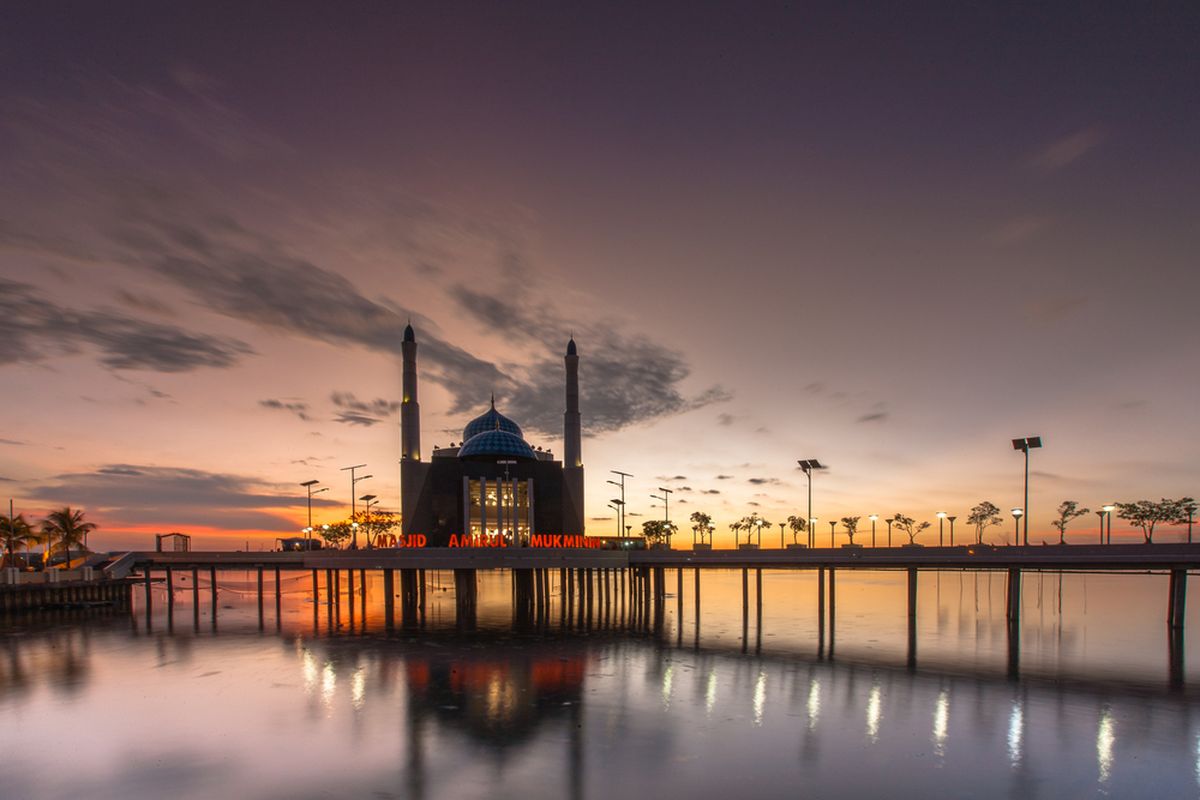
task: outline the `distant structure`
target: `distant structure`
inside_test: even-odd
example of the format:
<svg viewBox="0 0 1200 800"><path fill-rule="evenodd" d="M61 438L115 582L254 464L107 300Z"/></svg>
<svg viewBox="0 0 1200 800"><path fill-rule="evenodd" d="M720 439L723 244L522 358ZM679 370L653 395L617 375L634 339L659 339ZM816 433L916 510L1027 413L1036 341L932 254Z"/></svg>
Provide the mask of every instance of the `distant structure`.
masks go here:
<svg viewBox="0 0 1200 800"><path fill-rule="evenodd" d="M417 343L411 323L405 328L402 346L401 457L400 461L402 532L406 535L425 534L428 546L447 546L451 536L501 537L514 547L528 542L532 534L584 534L584 479L581 446L581 416L579 406L578 352L573 338L568 342L565 358L566 384L564 423L564 460L555 460L551 450L534 449L525 439L519 425L496 409L494 395L488 409L465 426L460 444L433 450L429 461L422 461L418 396Z"/></svg>
<svg viewBox="0 0 1200 800"><path fill-rule="evenodd" d="M191 536L178 532L172 532L164 534L155 534L156 540L156 552L191 552Z"/></svg>

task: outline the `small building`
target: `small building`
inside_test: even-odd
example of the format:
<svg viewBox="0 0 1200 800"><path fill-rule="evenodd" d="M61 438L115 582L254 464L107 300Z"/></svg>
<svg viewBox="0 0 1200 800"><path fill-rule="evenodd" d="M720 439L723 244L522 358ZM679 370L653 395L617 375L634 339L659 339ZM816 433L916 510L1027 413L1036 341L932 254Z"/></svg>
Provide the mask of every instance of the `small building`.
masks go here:
<svg viewBox="0 0 1200 800"><path fill-rule="evenodd" d="M156 534L156 552L190 552L191 548L190 544L191 536L178 532L172 532L164 534Z"/></svg>

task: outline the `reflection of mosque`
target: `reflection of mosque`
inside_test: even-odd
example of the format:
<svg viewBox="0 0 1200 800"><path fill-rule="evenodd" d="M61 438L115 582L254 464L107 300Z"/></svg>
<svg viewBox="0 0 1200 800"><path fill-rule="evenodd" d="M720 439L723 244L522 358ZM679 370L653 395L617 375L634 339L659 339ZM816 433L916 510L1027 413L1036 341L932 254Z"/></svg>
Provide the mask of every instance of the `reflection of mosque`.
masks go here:
<svg viewBox="0 0 1200 800"><path fill-rule="evenodd" d="M424 460L420 440L420 413L417 398L416 338L411 326L406 327L403 344L403 387L401 409L401 489L402 525L404 534L425 534L430 546L447 546L450 536L501 536L513 543L527 542L531 534L584 534L584 486L581 450L581 418L579 408L578 356L575 341L568 342L565 358L564 450L562 460L556 460L549 450L535 449L526 441L520 425L496 410L494 398L490 408L465 426L460 444L433 449L429 460Z"/></svg>

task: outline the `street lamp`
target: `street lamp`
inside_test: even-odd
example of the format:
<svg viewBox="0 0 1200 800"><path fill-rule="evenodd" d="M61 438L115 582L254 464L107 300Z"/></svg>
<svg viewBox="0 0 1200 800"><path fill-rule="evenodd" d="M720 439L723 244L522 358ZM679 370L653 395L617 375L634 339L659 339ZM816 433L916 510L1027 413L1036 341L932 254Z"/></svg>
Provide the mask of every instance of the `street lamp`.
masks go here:
<svg viewBox="0 0 1200 800"><path fill-rule="evenodd" d="M811 522L815 521L812 515L812 479L813 471L817 469L822 469L826 468L815 459L797 460L800 469L805 473L808 478L808 516L810 520L810 547L815 547L815 534L811 529Z"/></svg>
<svg viewBox="0 0 1200 800"><path fill-rule="evenodd" d="M1014 518L1015 526L1015 544L1020 542L1021 527L1020 524L1021 517L1025 514L1022 508L1013 508L1011 512Z"/></svg>
<svg viewBox="0 0 1200 800"><path fill-rule="evenodd" d="M1024 502L1022 514L1025 514L1023 544L1028 546L1028 517L1027 512L1029 500L1029 450L1042 447L1042 440L1040 436L1011 439L1014 450L1023 452L1025 457L1024 486Z"/></svg>
<svg viewBox="0 0 1200 800"><path fill-rule="evenodd" d="M312 496L328 490L329 486L314 491L312 487L321 481L314 479L298 484L307 488L308 527L304 530L310 536L305 539L310 537L312 530Z"/></svg>
<svg viewBox="0 0 1200 800"><path fill-rule="evenodd" d="M1095 512L1097 514L1099 521L1099 542L1102 546L1105 540L1104 537L1106 511L1102 509Z"/></svg>
<svg viewBox="0 0 1200 800"><path fill-rule="evenodd" d="M369 527L370 521L370 510L372 502L375 501L377 496L372 494L366 494L358 498L366 503L365 519L366 523L367 548L372 549L371 532Z"/></svg>
<svg viewBox="0 0 1200 800"><path fill-rule="evenodd" d="M622 504L620 500L614 499L608 503L608 506L616 511L617 515L617 536L621 537L621 510Z"/></svg>
<svg viewBox="0 0 1200 800"><path fill-rule="evenodd" d="M808 547L817 547L817 523L821 521L815 517L808 517Z"/></svg>
<svg viewBox="0 0 1200 800"><path fill-rule="evenodd" d="M785 521L778 523L781 533L781 549L785 548L784 536L784 532L786 525Z"/></svg>
<svg viewBox="0 0 1200 800"><path fill-rule="evenodd" d="M894 521L894 518L889 518L885 520L888 527L887 540L889 549L892 545L892 525Z"/></svg>
<svg viewBox="0 0 1200 800"><path fill-rule="evenodd" d="M829 523L831 527L831 548L835 547L835 529L837 524L837 520L831 520Z"/></svg>
<svg viewBox="0 0 1200 800"><path fill-rule="evenodd" d="M943 511L938 511L935 516L939 519L939 547L943 546L943 536L944 520L948 517L947 513Z"/></svg>
<svg viewBox="0 0 1200 800"><path fill-rule="evenodd" d="M952 515L947 517L950 524L949 539L950 537L950 546L954 547L954 523L956 519L956 516Z"/></svg>
<svg viewBox="0 0 1200 800"><path fill-rule="evenodd" d="M631 474L622 472L618 470L610 470L610 473L618 475L621 478L619 482L611 480L606 481L609 483L620 488L621 509L619 514L620 518L619 525L627 530L632 526L626 526L625 521L625 478L634 476Z"/></svg>
<svg viewBox="0 0 1200 800"><path fill-rule="evenodd" d="M351 518L352 522L353 538L352 549L357 549L357 526L353 522L356 510L355 499L355 493L357 482L374 476L370 475L356 477L355 471L366 466L366 464L360 464L341 468L341 471L349 471L351 479L351 491L352 511Z"/></svg>
<svg viewBox="0 0 1200 800"><path fill-rule="evenodd" d="M1106 542L1111 545L1111 518L1112 512L1117 507L1113 504L1107 504L1102 507L1102 509L1105 513L1107 520L1107 535Z"/></svg>
<svg viewBox="0 0 1200 800"><path fill-rule="evenodd" d="M868 517L872 524L871 534L872 536L872 548L876 547L876 523L878 519L878 515L873 514Z"/></svg>

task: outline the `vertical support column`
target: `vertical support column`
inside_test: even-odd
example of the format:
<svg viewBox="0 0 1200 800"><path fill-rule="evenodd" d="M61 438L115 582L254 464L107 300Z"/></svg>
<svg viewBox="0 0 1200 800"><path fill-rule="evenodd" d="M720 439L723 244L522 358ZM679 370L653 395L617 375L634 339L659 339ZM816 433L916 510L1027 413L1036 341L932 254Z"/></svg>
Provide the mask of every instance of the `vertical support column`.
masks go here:
<svg viewBox="0 0 1200 800"><path fill-rule="evenodd" d="M145 603L146 609L146 619L147 629L150 629L152 622L152 615L151 568L147 566L144 572Z"/></svg>
<svg viewBox="0 0 1200 800"><path fill-rule="evenodd" d="M1185 625L1187 579L1187 569L1172 569L1170 573L1168 611L1168 625L1170 629L1182 630Z"/></svg>
<svg viewBox="0 0 1200 800"><path fill-rule="evenodd" d="M821 660L824 656L825 624L825 569L821 566L818 570L818 657Z"/></svg>
<svg viewBox="0 0 1200 800"><path fill-rule="evenodd" d="M390 569L385 569L383 573L384 582L385 608L385 626L388 631L394 630L394 571Z"/></svg>
<svg viewBox="0 0 1200 800"><path fill-rule="evenodd" d="M1008 569L1007 582L1006 613L1007 619L1011 622L1019 623L1021 611L1021 569L1013 567Z"/></svg>
<svg viewBox="0 0 1200 800"><path fill-rule="evenodd" d="M261 631L264 626L264 603L263 599L264 577L264 571L262 567L257 567L257 596L258 626Z"/></svg>
<svg viewBox="0 0 1200 800"><path fill-rule="evenodd" d="M312 589L313 621L313 633L316 634L319 624L319 590L318 569L311 569Z"/></svg>
<svg viewBox="0 0 1200 800"><path fill-rule="evenodd" d="M168 610L168 627L173 625L174 602L175 600L174 594L173 573L172 567L168 566L166 570L167 604Z"/></svg>
<svg viewBox="0 0 1200 800"><path fill-rule="evenodd" d="M194 628L198 629L200 616L199 603L198 568L193 567L191 575L192 585L192 596L193 608Z"/></svg>
<svg viewBox="0 0 1200 800"><path fill-rule="evenodd" d="M211 613L211 625L215 628L217 624L218 594L217 575L215 567L210 567L210 591Z"/></svg>
<svg viewBox="0 0 1200 800"><path fill-rule="evenodd" d="M835 639L836 619L836 570L830 566L828 578L828 632L829 644L828 655L831 660L833 655Z"/></svg>
<svg viewBox="0 0 1200 800"><path fill-rule="evenodd" d="M274 572L275 586L275 608L276 626L277 630L281 629L282 622L281 577L281 572L280 568L276 567Z"/></svg>
<svg viewBox="0 0 1200 800"><path fill-rule="evenodd" d="M459 628L469 630L474 629L476 622L476 571L472 569L454 569L456 593L456 622Z"/></svg>
<svg viewBox="0 0 1200 800"><path fill-rule="evenodd" d="M748 594L748 589L749 575L748 568L742 567L742 615L743 619L742 638L742 651L745 652L748 646L748 633L749 611L748 605L749 601Z"/></svg>
<svg viewBox="0 0 1200 800"><path fill-rule="evenodd" d="M1020 626L1021 604L1021 572L1019 568L1008 569L1006 608L1008 647L1007 677L1011 680L1019 679L1020 663Z"/></svg>
<svg viewBox="0 0 1200 800"><path fill-rule="evenodd" d="M907 571L907 614L908 644L907 665L910 670L916 669L917 636L916 626L917 614L918 570L911 566Z"/></svg>

